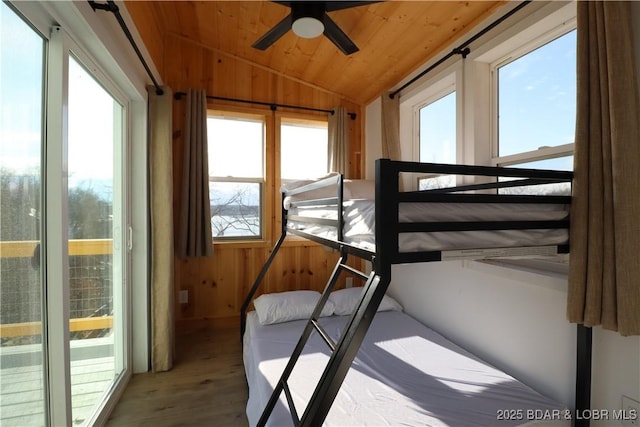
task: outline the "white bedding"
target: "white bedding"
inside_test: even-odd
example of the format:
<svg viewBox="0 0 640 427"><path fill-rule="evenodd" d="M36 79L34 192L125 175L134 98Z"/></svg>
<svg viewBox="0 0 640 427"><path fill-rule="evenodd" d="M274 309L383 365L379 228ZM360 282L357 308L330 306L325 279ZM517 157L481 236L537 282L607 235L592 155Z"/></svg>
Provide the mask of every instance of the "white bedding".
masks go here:
<svg viewBox="0 0 640 427"><path fill-rule="evenodd" d="M415 233L400 233L399 238L399 252L430 251L451 251L484 248L503 248L537 246L553 246L567 244L569 239L568 229L537 229L527 230L470 231ZM399 210L399 222L488 221L551 220L563 220L569 216L569 205L544 204L454 203L401 203ZM375 225L374 182L366 180L344 180L344 242L375 252ZM337 209L329 206L303 207L298 208L290 206L297 198L287 197L283 202L284 208L289 210L289 214L318 218L337 219ZM290 221L289 227L332 240L338 239L335 227ZM318 189L306 197L329 197L336 194L333 187ZM295 189L295 184L288 186Z"/></svg>
<svg viewBox="0 0 640 427"><path fill-rule="evenodd" d="M325 425L340 426L518 426L570 426L570 421L549 419L555 414L561 419L565 413L563 406L543 396L504 373L488 365L405 314L397 311L378 312L325 421ZM247 414L251 427L256 424L271 394L306 323L302 320L261 326L254 311L247 316L247 328L244 337L244 362L249 388ZM314 331L288 382L300 417L329 357L327 346ZM292 424L283 392L268 422L269 426L288 426ZM325 330L336 340L348 316L332 316L319 319ZM513 419L500 420L501 414ZM546 414L548 419L540 420Z"/></svg>

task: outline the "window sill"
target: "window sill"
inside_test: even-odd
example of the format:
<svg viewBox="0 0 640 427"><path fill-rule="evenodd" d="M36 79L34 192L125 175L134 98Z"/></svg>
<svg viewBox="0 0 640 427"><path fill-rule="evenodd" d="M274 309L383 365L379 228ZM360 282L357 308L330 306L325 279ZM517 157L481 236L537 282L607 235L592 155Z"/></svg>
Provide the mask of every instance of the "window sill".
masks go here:
<svg viewBox="0 0 640 427"><path fill-rule="evenodd" d="M513 280L562 292L567 292L568 266L568 262L557 262L541 259L492 259L490 260L462 260L462 267L506 278Z"/></svg>
<svg viewBox="0 0 640 427"><path fill-rule="evenodd" d="M236 240L214 241L213 242L214 247L237 248L258 248L265 247L272 248L277 240L277 237L273 240L258 239L254 240ZM325 246L307 239L296 236L288 236L282 244L283 247L325 247Z"/></svg>
<svg viewBox="0 0 640 427"><path fill-rule="evenodd" d="M230 248L228 247L237 248L247 248L266 247L270 247L273 245L268 241L263 239L247 240L243 240L240 239L236 240L213 241L214 248L217 247L221 247Z"/></svg>

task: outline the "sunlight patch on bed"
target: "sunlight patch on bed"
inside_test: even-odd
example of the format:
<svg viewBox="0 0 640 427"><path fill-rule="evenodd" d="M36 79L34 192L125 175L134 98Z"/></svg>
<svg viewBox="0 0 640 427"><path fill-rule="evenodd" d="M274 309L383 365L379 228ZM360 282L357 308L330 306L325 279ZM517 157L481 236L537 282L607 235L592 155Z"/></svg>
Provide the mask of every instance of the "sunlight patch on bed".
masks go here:
<svg viewBox="0 0 640 427"><path fill-rule="evenodd" d="M386 353L387 363L393 363L400 366L401 372L403 365L406 376L415 380L420 378L431 379L451 389L469 395L482 393L497 385L515 381L512 377L487 365L460 348L443 346L419 336L407 336L386 340L378 340L373 345ZM397 356L403 354L403 359ZM423 359L428 355L428 360Z"/></svg>

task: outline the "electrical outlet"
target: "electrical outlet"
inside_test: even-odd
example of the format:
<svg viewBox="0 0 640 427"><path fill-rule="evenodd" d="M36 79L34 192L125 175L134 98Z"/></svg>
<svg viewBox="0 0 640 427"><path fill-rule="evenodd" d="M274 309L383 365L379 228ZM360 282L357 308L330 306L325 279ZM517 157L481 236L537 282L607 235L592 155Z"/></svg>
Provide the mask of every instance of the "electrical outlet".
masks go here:
<svg viewBox="0 0 640 427"><path fill-rule="evenodd" d="M180 290L179 295L179 303L182 304L187 304L189 299L189 294L188 290Z"/></svg>
<svg viewBox="0 0 640 427"><path fill-rule="evenodd" d="M345 284L346 288L351 288L353 285L353 278L351 277L347 277L345 280Z"/></svg>
<svg viewBox="0 0 640 427"><path fill-rule="evenodd" d="M625 426L640 426L640 402L631 398L627 396L623 395L622 398L622 416L623 414L622 423Z"/></svg>

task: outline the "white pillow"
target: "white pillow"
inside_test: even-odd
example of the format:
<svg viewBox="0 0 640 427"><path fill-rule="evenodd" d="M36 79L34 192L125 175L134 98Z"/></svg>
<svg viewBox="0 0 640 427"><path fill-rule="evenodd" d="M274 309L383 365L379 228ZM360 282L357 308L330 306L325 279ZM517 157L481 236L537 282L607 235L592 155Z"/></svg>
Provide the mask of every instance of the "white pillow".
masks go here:
<svg viewBox="0 0 640 427"><path fill-rule="evenodd" d="M319 292L311 290L301 290L299 291L290 291L268 294L264 294L255 299L253 303L260 323L264 325L310 318L317 303L321 296ZM328 300L322 310L321 316L332 316L334 307L332 302Z"/></svg>
<svg viewBox="0 0 640 427"><path fill-rule="evenodd" d="M363 291L363 287L354 287L337 290L332 292L329 297L329 301L334 303L334 315L349 315L354 312L361 297ZM396 300L389 296L385 295L382 300L377 310L378 311L403 311L402 307Z"/></svg>

